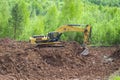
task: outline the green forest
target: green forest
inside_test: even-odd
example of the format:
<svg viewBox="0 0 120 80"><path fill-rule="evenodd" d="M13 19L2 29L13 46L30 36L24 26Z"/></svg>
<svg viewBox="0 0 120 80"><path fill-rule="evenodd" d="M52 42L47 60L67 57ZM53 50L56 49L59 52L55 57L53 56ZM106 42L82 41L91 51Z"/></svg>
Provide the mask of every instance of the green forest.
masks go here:
<svg viewBox="0 0 120 80"><path fill-rule="evenodd" d="M92 26L92 34L90 38L90 42L92 45L103 46L115 45L120 44L120 0L0 0L0 38L9 38L19 40L24 40L28 41L30 36L35 35L45 35L49 32L53 31L59 27L59 26L67 24L88 24ZM80 44L83 40L83 36L81 33L75 32L67 32L62 35L61 39L66 41L70 41L74 40L80 42Z"/></svg>

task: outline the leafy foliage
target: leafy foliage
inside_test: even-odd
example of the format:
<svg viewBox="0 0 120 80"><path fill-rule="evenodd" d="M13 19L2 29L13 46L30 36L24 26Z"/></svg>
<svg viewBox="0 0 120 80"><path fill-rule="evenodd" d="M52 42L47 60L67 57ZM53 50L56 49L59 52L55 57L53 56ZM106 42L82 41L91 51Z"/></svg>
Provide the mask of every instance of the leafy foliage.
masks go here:
<svg viewBox="0 0 120 80"><path fill-rule="evenodd" d="M60 26L66 24L90 24L92 27L92 35L90 40L92 45L107 45L120 44L120 22L119 24L120 18L120 7L119 9L120 3L119 5L120 1L118 0L31 0L6 0L8 1L1 0L0 3L0 37L8 37L17 39L22 40L29 40L29 37L33 35L43 35L47 34L47 33L55 30ZM67 32L62 35L62 39L67 40L75 40L81 43L83 40L83 34L78 32L72 32Z"/></svg>
<svg viewBox="0 0 120 80"><path fill-rule="evenodd" d="M117 75L113 76L110 80L120 80L120 76L115 76Z"/></svg>
<svg viewBox="0 0 120 80"><path fill-rule="evenodd" d="M112 7L117 6L115 7L120 7L120 0L88 0L89 2L99 5L108 6Z"/></svg>
<svg viewBox="0 0 120 80"><path fill-rule="evenodd" d="M8 22L10 15L9 7L8 2L6 2L3 0L1 0L0 3L0 36L3 37L9 36L10 32L9 30L10 28ZM4 8L4 6L5 6L5 7Z"/></svg>
<svg viewBox="0 0 120 80"><path fill-rule="evenodd" d="M11 14L12 18L10 19L12 27L13 27L13 32L14 30L13 35L14 33L14 38L18 38L15 36L19 36L22 32L23 28L27 22L28 21L27 18L28 14L29 15L26 8L25 2L21 1L21 2L18 3L20 4L16 3L15 5L12 9Z"/></svg>

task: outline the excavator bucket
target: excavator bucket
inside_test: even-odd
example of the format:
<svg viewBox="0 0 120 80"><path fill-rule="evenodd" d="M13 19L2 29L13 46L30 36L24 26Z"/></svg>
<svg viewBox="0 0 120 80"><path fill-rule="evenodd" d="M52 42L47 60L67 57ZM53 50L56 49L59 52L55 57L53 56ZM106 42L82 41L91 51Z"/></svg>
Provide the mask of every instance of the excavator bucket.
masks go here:
<svg viewBox="0 0 120 80"><path fill-rule="evenodd" d="M89 49L88 48L84 48L82 52L80 54L84 56L88 55L89 53Z"/></svg>

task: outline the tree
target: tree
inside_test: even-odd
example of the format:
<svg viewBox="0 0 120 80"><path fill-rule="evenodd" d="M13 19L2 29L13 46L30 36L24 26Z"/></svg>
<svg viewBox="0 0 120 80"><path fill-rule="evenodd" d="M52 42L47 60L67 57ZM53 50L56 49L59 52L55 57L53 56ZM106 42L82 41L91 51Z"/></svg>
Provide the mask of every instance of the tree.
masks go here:
<svg viewBox="0 0 120 80"><path fill-rule="evenodd" d="M9 6L7 1L1 0L0 3L0 37L5 37L9 36L10 33L8 25L8 20L10 16Z"/></svg>
<svg viewBox="0 0 120 80"><path fill-rule="evenodd" d="M45 17L45 21L46 27L45 26L46 29L51 28L48 30L52 30L51 31L56 29L58 26L59 16L59 12L55 4L52 6L48 8L50 9L48 9Z"/></svg>
<svg viewBox="0 0 120 80"><path fill-rule="evenodd" d="M20 34L21 34L23 29L24 29L25 25L27 25L28 20L29 16L29 11L28 13L27 7L24 1L19 1L19 2L15 4L16 5L12 8L11 17L12 15L11 22L13 30L14 38L14 39L18 38ZM17 37L16 38L16 36L17 36Z"/></svg>

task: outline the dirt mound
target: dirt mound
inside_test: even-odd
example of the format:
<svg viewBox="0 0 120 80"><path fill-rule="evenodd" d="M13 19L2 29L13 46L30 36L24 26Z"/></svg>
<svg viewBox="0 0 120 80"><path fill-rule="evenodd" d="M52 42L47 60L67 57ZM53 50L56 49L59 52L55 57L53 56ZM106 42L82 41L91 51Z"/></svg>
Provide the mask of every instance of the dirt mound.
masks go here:
<svg viewBox="0 0 120 80"><path fill-rule="evenodd" d="M103 56L107 54L111 55L115 49L114 48L94 48L90 47L90 55L86 56L81 56L80 54L83 50L81 46L76 42L72 41L73 42L63 42L64 46L65 47L36 47L32 45L27 42L20 42L8 39L1 39L0 42L0 73L1 79L5 78L6 80L11 78L11 80L14 78L14 80L21 80L19 79L30 80L67 80L71 79L71 80L75 79L79 80L80 79L85 80L104 79L119 68L120 64L120 60L114 61L115 62L104 63L103 58ZM109 51L111 52L106 52Z"/></svg>

